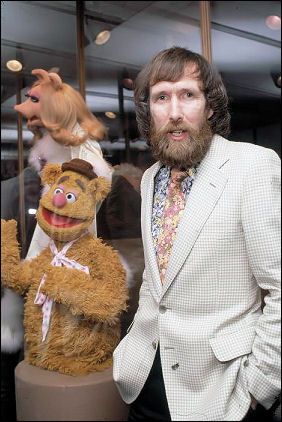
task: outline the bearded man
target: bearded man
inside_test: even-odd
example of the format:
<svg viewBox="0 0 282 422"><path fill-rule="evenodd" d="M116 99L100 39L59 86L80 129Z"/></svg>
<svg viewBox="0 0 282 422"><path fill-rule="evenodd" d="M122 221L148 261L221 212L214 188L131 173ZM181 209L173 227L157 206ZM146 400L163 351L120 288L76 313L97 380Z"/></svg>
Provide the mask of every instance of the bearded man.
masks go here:
<svg viewBox="0 0 282 422"><path fill-rule="evenodd" d="M270 420L270 409L280 392L280 166L280 159L274 151L248 143L232 142L225 139L229 131L228 97L220 75L202 56L180 47L174 47L158 53L138 75L135 86L135 97L137 120L141 134L149 143L157 162L144 173L141 184L142 206L141 219L145 261L145 267L139 300L139 306L128 332L115 350L113 374L122 398L130 405L129 420L224 421L255 420ZM263 311L261 290L267 291Z"/></svg>

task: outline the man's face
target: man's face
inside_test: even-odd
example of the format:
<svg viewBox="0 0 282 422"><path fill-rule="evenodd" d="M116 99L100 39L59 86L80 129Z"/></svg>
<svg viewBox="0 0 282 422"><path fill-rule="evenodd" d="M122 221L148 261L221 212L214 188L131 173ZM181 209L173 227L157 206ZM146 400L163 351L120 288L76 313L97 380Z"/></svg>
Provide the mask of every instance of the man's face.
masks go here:
<svg viewBox="0 0 282 422"><path fill-rule="evenodd" d="M159 82L150 88L150 109L152 122L151 135L151 142L153 155L163 163L173 167L181 167L186 168L195 164L202 159L206 152L210 143L212 136L211 130L207 119L212 116L213 111L207 109L206 100L204 95L201 89L200 82L193 73L194 67L188 66L182 78L175 82L163 81Z"/></svg>

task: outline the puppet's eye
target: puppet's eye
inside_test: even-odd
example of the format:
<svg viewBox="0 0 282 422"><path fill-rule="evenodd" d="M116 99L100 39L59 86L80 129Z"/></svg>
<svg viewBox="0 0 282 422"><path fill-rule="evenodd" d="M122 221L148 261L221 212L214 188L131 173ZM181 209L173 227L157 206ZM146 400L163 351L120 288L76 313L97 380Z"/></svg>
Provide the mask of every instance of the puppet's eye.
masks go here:
<svg viewBox="0 0 282 422"><path fill-rule="evenodd" d="M39 98L33 95L31 95L27 93L26 95L25 93L25 97L28 98L30 98L31 101L35 103L39 102Z"/></svg>
<svg viewBox="0 0 282 422"><path fill-rule="evenodd" d="M39 102L39 98L35 96L30 96L31 101L35 103L38 103Z"/></svg>
<svg viewBox="0 0 282 422"><path fill-rule="evenodd" d="M54 192L54 195L56 195L64 192L63 189L59 188L56 188Z"/></svg>
<svg viewBox="0 0 282 422"><path fill-rule="evenodd" d="M69 192L66 194L66 196L67 202L72 203L76 201L76 197L73 193Z"/></svg>

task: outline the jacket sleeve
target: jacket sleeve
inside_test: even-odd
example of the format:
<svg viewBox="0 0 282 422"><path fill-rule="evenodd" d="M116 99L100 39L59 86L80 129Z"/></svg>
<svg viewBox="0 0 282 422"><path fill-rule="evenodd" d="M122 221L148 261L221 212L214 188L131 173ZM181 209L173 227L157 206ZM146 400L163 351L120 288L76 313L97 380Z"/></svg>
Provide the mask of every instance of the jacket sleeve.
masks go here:
<svg viewBox="0 0 282 422"><path fill-rule="evenodd" d="M249 262L254 276L260 288L269 291L265 297L265 306L256 326L256 334L251 353L245 363L245 368L249 391L265 408L269 409L280 392L281 385L280 376L281 362L280 357L281 341L281 251L280 222L281 218L280 209L280 181L281 177L280 170L281 166L279 157L273 150L265 150L266 157L251 163L250 170L245 181L242 205L242 221Z"/></svg>

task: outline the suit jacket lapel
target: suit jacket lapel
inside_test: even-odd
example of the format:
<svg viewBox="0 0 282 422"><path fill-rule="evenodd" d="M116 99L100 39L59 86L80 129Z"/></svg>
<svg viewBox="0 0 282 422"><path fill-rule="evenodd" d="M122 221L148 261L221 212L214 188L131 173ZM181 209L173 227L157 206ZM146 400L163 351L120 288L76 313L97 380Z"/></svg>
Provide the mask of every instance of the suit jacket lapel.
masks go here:
<svg viewBox="0 0 282 422"><path fill-rule="evenodd" d="M148 281L150 287L153 295L157 301L158 301L162 291L162 284L160 278L158 265L155 250L152 234L151 227L151 220L153 203L154 191L154 182L155 176L162 165L159 163L155 163L147 175L147 179L144 183L146 187L142 200L144 204L142 202L142 216L141 214L142 230L143 244L147 246L144 248L145 266L149 266L149 271L152 276Z"/></svg>
<svg viewBox="0 0 282 422"><path fill-rule="evenodd" d="M195 180L191 191L188 197L185 209L177 231L177 235L171 252L171 256L169 261L162 293L165 292L181 268L184 262L190 253L206 221L213 210L222 193L228 179L220 173L216 168L205 172L202 176Z"/></svg>
<svg viewBox="0 0 282 422"><path fill-rule="evenodd" d="M192 188L187 200L186 206L177 231L177 235L171 252L171 256L169 261L166 275L162 290L162 295L164 294L178 273L191 251L205 223L212 212L222 193L229 177L219 169L230 160L223 153L222 148L212 148L203 161L199 168ZM221 159L218 161L218 150L221 150Z"/></svg>
<svg viewBox="0 0 282 422"><path fill-rule="evenodd" d="M228 180L228 176L220 169L229 161L229 157L226 152L229 141L219 136L215 135L210 149L206 156L199 167L193 186L189 194L184 212L178 228L177 235L172 250L164 283L162 284L160 279L158 265L151 230L151 219L153 202L154 186L154 178L160 168L160 163L155 163L148 172L144 181L144 185L145 189L143 194L142 213L141 217L143 242L146 247L144 248L145 264L152 276L148 281L153 295L157 301L166 291L178 273L191 251L204 225L219 199Z"/></svg>

